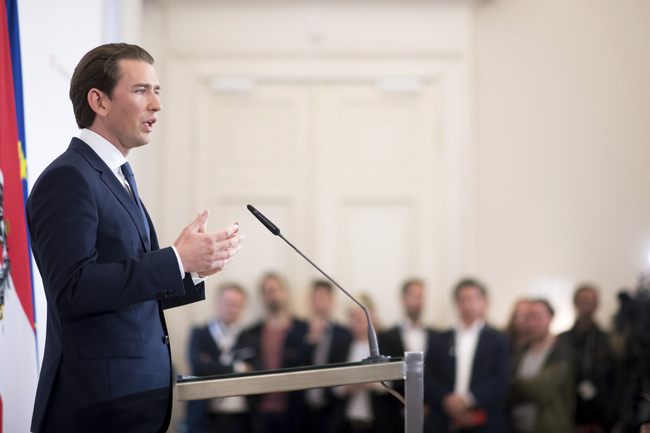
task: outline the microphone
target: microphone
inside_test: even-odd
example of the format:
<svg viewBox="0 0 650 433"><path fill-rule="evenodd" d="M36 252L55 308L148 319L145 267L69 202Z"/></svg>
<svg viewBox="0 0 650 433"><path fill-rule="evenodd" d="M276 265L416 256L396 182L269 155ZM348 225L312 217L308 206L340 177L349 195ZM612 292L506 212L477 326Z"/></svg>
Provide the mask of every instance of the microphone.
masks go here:
<svg viewBox="0 0 650 433"><path fill-rule="evenodd" d="M271 233L281 238L323 275L344 293L362 309L366 315L368 327L368 336L370 352L370 357L362 361L366 363L374 364L387 362L390 358L379 353L377 337L376 332L372 323L368 309L356 299L307 257L281 234L280 229L276 226L255 208L249 204L247 208Z"/></svg>

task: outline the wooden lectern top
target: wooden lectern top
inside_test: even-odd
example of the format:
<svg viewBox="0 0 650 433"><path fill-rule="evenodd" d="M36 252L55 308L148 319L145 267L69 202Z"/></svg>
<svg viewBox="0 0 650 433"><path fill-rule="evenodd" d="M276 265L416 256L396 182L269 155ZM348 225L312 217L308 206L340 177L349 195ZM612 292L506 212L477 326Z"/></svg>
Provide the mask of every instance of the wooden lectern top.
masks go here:
<svg viewBox="0 0 650 433"><path fill-rule="evenodd" d="M406 369L404 358L391 358L386 362L371 364L362 362L333 364L274 370L203 377L179 377L176 383L177 399L181 401L196 400L289 391L363 383L377 382L393 380L404 380L406 376Z"/></svg>

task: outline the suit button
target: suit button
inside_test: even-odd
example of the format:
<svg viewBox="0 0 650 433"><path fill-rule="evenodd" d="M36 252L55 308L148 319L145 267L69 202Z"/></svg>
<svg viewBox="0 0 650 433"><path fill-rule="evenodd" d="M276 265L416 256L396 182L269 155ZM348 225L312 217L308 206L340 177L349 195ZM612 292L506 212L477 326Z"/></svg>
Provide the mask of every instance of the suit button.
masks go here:
<svg viewBox="0 0 650 433"><path fill-rule="evenodd" d="M168 345L169 343L169 337L170 336L166 335L162 337L162 340L163 344Z"/></svg>

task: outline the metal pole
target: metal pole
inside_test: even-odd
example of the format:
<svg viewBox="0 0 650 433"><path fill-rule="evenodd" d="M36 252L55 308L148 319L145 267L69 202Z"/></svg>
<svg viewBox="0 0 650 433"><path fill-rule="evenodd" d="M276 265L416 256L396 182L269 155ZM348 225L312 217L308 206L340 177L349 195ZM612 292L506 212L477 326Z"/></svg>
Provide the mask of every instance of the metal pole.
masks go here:
<svg viewBox="0 0 650 433"><path fill-rule="evenodd" d="M422 433L423 429L423 386L423 377L424 357L423 352L405 352L405 433Z"/></svg>

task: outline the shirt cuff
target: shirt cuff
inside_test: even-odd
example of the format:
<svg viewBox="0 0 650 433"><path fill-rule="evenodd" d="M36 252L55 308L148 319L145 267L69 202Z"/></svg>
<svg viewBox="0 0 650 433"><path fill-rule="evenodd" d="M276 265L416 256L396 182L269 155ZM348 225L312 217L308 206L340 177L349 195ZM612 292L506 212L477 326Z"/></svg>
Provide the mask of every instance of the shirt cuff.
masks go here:
<svg viewBox="0 0 650 433"><path fill-rule="evenodd" d="M185 276L185 271L179 254L175 246L171 246L176 256L180 271L182 280ZM197 272L192 272L191 274L192 280L194 285L197 285L206 280L206 278L204 277L200 277Z"/></svg>
<svg viewBox="0 0 650 433"><path fill-rule="evenodd" d="M192 272L191 275L193 283L195 286L206 280L207 277L200 277L197 272Z"/></svg>
<svg viewBox="0 0 650 433"><path fill-rule="evenodd" d="M185 272L180 256L175 246L172 245L171 247L173 250L177 259L178 264L179 266L181 277L182 278L184 278Z"/></svg>

